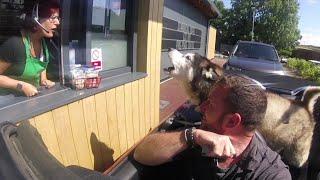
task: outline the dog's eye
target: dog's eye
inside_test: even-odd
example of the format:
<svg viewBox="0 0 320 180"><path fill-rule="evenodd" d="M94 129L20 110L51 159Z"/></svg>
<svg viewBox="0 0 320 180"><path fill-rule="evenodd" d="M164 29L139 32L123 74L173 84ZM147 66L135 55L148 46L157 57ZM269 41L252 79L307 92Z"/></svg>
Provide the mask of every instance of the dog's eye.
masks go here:
<svg viewBox="0 0 320 180"><path fill-rule="evenodd" d="M188 54L186 57L187 60L191 60L191 58Z"/></svg>

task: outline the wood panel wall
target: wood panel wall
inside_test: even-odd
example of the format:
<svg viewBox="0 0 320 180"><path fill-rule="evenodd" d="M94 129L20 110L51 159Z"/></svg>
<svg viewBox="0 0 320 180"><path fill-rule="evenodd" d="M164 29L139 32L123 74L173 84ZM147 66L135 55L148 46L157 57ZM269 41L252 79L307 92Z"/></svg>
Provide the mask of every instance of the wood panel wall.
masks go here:
<svg viewBox="0 0 320 180"><path fill-rule="evenodd" d="M207 58L212 59L210 58L214 58L215 54L216 38L216 29L214 27L210 26L209 25L208 35L207 54Z"/></svg>
<svg viewBox="0 0 320 180"><path fill-rule="evenodd" d="M95 95L53 110L30 119L29 122L40 134L49 151L64 165L74 165L102 171L109 165L158 125L159 120L160 71L163 4L164 0L143 0L139 2L138 33L138 52L137 63L138 71L146 72L148 76L144 78Z"/></svg>

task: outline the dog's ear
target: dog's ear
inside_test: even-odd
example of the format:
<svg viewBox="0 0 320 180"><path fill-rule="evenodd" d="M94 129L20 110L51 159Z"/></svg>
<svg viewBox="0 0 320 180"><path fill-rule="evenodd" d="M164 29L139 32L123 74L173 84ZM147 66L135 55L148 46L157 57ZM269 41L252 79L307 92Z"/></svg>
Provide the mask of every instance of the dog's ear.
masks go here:
<svg viewBox="0 0 320 180"><path fill-rule="evenodd" d="M224 71L223 73L223 68L219 67L220 66L215 65L215 71L216 73L219 77L223 75Z"/></svg>
<svg viewBox="0 0 320 180"><path fill-rule="evenodd" d="M208 69L208 67L209 67L211 62L207 59L204 58L200 63L199 66L201 68Z"/></svg>
<svg viewBox="0 0 320 180"><path fill-rule="evenodd" d="M213 58L209 60L210 64L210 67L212 67L217 75L219 77L223 75L224 74L223 69L222 67L214 62L214 58Z"/></svg>

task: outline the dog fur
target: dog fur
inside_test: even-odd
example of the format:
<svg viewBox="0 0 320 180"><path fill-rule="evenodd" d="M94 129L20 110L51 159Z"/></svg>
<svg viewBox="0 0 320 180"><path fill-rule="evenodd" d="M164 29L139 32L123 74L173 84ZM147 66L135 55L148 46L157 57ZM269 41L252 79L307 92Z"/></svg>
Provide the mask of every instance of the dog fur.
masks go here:
<svg viewBox="0 0 320 180"><path fill-rule="evenodd" d="M314 118L313 115L313 106L317 97L320 95L320 87L308 87L304 92L302 100L290 100L270 92L266 92L268 103L265 117L261 125L258 129L264 137L271 148L276 151L281 153L282 156L287 163L296 167L302 167L307 162L313 137L315 125L316 124L315 119L320 119L320 117ZM219 76L223 75L223 69L216 65L206 58L194 53L182 54L178 51L174 49L169 49L169 56L174 67L172 67L165 69L172 77L178 79L184 87L192 102L197 105L204 101L208 96L211 87Z"/></svg>

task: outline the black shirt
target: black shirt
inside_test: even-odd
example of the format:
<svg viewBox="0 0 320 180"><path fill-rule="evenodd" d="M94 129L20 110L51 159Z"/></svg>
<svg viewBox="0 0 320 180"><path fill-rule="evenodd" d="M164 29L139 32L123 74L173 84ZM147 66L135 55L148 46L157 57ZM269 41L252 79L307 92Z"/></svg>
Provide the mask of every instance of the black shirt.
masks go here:
<svg viewBox="0 0 320 180"><path fill-rule="evenodd" d="M280 155L270 149L267 145L262 142L255 136L254 136L248 148L244 152L241 160L227 170L222 170L217 167L217 158L206 157L201 155L201 149L199 148L188 149L178 155L173 161L159 166L151 167L145 167L143 171L140 172L143 179L189 179L200 180L221 179L230 180L234 179L236 180L245 179L280 180L286 180L291 179L291 176L287 166L282 162Z"/></svg>
<svg viewBox="0 0 320 180"><path fill-rule="evenodd" d="M13 36L3 43L0 47L0 60L6 62L11 63L11 66L5 71L4 75L6 75L21 76L24 70L26 62L26 55L25 48L22 37L20 36Z"/></svg>

